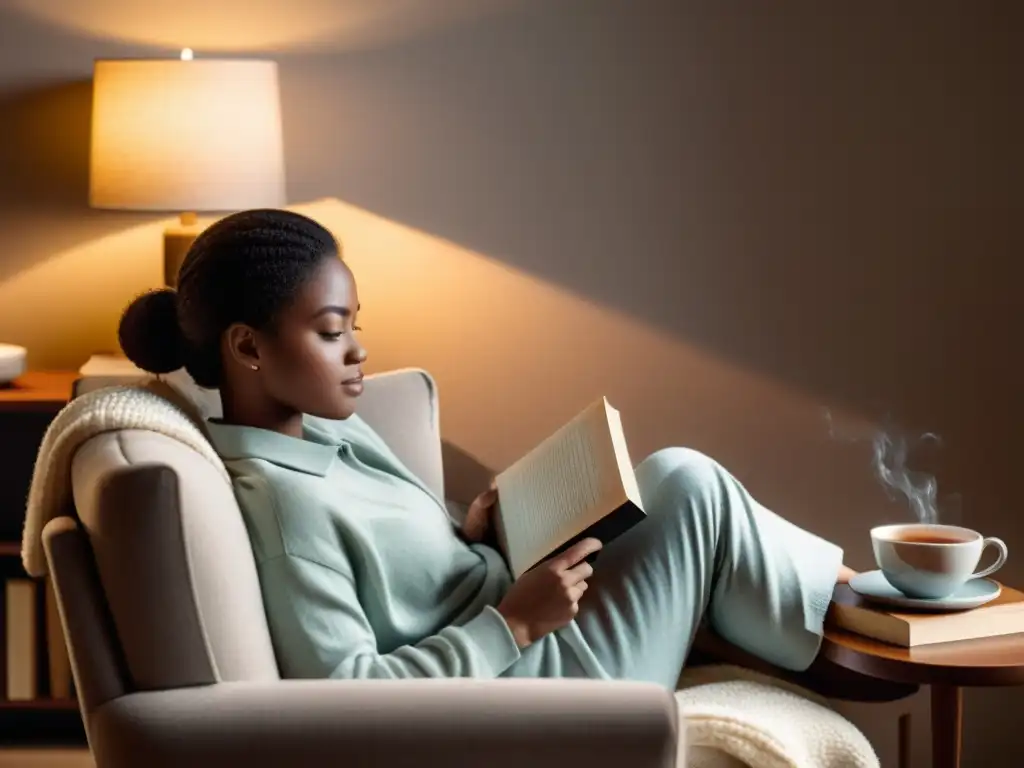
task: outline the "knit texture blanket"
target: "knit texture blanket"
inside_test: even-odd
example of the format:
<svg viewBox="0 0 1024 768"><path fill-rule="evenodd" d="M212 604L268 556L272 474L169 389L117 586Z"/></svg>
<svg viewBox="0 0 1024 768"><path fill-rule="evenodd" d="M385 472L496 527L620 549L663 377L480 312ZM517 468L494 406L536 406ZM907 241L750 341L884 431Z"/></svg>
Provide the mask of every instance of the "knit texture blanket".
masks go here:
<svg viewBox="0 0 1024 768"><path fill-rule="evenodd" d="M75 398L59 412L46 431L38 452L28 497L22 544L22 562L27 573L36 577L46 575L47 567L41 539L43 529L50 520L66 512L72 500L71 463L76 450L91 438L101 433L126 429L139 429L157 432L178 440L197 451L221 472L226 481L230 482L227 471L204 432L203 420L196 406L173 386L157 379L147 379L135 384L98 389Z"/></svg>
<svg viewBox="0 0 1024 768"><path fill-rule="evenodd" d="M848 720L828 706L827 700L801 688L753 671L729 665L696 667L683 672L676 695L682 728L686 734L686 768L879 768L879 759L864 735Z"/></svg>

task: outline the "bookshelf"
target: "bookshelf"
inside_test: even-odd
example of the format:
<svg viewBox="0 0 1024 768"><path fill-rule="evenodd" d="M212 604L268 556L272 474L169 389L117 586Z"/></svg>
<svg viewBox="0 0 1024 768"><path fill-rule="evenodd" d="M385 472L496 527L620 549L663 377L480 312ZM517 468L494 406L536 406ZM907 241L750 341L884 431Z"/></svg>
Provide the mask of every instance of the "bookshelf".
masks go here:
<svg viewBox="0 0 1024 768"><path fill-rule="evenodd" d="M73 691L56 697L52 695L50 650L55 637L51 634L55 621L52 611L47 610L47 585L44 580L30 579L21 566L21 536L26 500L38 447L51 420L69 400L77 373L60 371L29 372L11 385L0 387L0 487L0 576L4 582L0 594L0 640L3 644L0 667L0 748L11 746L50 746L83 745L87 742ZM12 635L27 626L33 627L30 634L21 634L20 643L31 648L25 660L30 666L36 694L30 699L10 700L8 666L17 659L8 659L8 642ZM8 625L7 586L12 581L33 582L31 621L22 621L14 631ZM62 633L56 639L63 649Z"/></svg>

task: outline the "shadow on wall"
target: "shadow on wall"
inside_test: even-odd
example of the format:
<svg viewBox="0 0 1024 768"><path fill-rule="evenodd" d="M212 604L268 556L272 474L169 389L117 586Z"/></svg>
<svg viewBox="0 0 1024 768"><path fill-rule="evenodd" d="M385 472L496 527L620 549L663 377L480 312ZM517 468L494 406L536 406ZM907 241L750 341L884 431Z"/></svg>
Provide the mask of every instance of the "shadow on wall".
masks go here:
<svg viewBox="0 0 1024 768"><path fill-rule="evenodd" d="M1007 328L1015 198L1005 173L1004 154L1018 143L1008 128L1015 81L999 61L1013 46L996 13L962 13L953 2L908 10L880 4L844 10L802 3L798 14L748 2L741 9L665 0L640 0L626 13L619 3L597 0L532 6L498 24L487 21L382 50L281 60L291 176L297 200L329 195L464 245L804 389L875 415L891 409L903 420L943 432L991 417L976 377L999 387L1000 346L1012 342Z"/></svg>
<svg viewBox="0 0 1024 768"><path fill-rule="evenodd" d="M136 224L139 218L95 211L88 207L89 153L92 81L75 81L40 88L0 94L0 204L0 219L9 235L0 257L0 282L38 263L40 249L53 253L125 228L129 222Z"/></svg>
<svg viewBox="0 0 1024 768"><path fill-rule="evenodd" d="M442 456L446 497L461 503L468 504L487 487L496 473L494 469L483 464L475 457L449 440L442 439Z"/></svg>
<svg viewBox="0 0 1024 768"><path fill-rule="evenodd" d="M1010 305L1014 284L1005 273L1016 197L1009 196L1003 150L1016 145L1012 124L1009 25L994 13L961 13L954 2L911 13L880 6L841 12L809 5L794 13L777 13L751 2L734 11L667 0L638 0L627 13L617 0L522 2L515 14L477 16L372 50L345 50L343 33L329 52L280 58L291 199L331 196L448 240L647 325L833 404L875 416L891 409L899 421L939 432L961 446L989 443L1010 394L1002 349L1012 347ZM3 200L38 200L23 215L39 222L21 227L0 264L1 279L46 251L47 257L114 231L115 215L88 211L85 195L89 101L82 91L67 116L47 104L46 92L5 100L2 117L15 114L2 149L18 171L0 184ZM38 21L37 11L64 7L56 26L119 39L144 35L80 23L69 0L44 6L20 1L6 6L52 48L69 37ZM52 169L52 143L67 121L71 146L53 155L80 167L63 178ZM88 19L127 22L126 0L105 0ZM550 329L540 354L573 352L561 329ZM624 344L596 352L627 368L636 349ZM348 24L371 6L361 0L339 4ZM40 324L35 318L5 318L0 306L0 324L17 330ZM150 26L171 4L159 4L139 24ZM403 4L384 3L381 19Z"/></svg>
<svg viewBox="0 0 1024 768"><path fill-rule="evenodd" d="M447 0L407 29L431 30L364 51L343 30L365 29L364 44L410 3L351 0L331 6L304 0L289 12L294 22L270 25L277 8L263 2L239 29L288 29L317 18L334 42L318 55L280 55L290 199L335 197L483 253L800 388L876 416L891 409L901 421L942 432L992 420L987 398L977 393L978 378L1000 386L1001 348L1010 345L1008 260L1013 212L1001 149L1015 142L1009 123L1009 39L997 14L961 14L952 2L912 14L881 6L843 12L809 6L784 14L750 4L733 11L666 0L638 0L629 13L615 0L496 0L478 14L463 0ZM20 169L0 195L15 200L31 174L60 158L79 163L78 171L35 184L35 192L78 207L77 223L45 234L51 251L112 231L115 217L85 208L88 100L83 87L66 116L55 108L60 89L5 102L0 118L14 112L13 135L2 147ZM185 15L176 3L155 3L143 15L123 13L127 0L102 0L83 16L71 0L42 4L19 0L8 5L9 18L112 39L165 44L199 34L223 48L233 45L219 12L233 14L231 2ZM39 250L15 245L0 263L0 280ZM66 122L70 149L52 146ZM189 23L157 24L170 10ZM29 214L46 222L46 199ZM37 137L27 127L45 120L52 118ZM250 39L250 47L291 45ZM494 15L495 8L515 5L518 12ZM106 231L79 232L84 223Z"/></svg>
<svg viewBox="0 0 1024 768"><path fill-rule="evenodd" d="M0 201L6 206L31 210L79 210L86 207L87 198L92 87L91 80L58 84L46 88L7 94L0 98L0 163L4 169L3 183L0 187Z"/></svg>

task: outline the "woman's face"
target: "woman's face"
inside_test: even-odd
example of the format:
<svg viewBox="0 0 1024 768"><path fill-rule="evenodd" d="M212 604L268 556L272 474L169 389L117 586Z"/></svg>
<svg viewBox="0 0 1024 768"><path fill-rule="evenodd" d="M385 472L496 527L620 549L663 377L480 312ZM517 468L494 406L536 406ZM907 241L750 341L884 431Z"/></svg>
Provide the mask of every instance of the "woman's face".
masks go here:
<svg viewBox="0 0 1024 768"><path fill-rule="evenodd" d="M326 258L311 279L300 289L293 302L280 313L272 333L258 334L259 365L266 391L273 399L299 412L330 419L346 419L354 413L356 400L363 390L361 365L368 356L356 337L359 304L355 281L348 267L338 258Z"/></svg>

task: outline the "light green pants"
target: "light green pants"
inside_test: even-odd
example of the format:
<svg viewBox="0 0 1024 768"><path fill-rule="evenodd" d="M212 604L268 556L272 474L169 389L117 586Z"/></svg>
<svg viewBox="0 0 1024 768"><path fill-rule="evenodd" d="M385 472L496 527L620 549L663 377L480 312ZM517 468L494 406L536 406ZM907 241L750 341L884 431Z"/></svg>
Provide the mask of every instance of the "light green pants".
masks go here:
<svg viewBox="0 0 1024 768"><path fill-rule="evenodd" d="M823 622L842 560L842 549L794 525L760 505L728 471L707 456L688 449L674 448L653 453L636 468L647 518L601 551L575 623L558 632L555 641L529 647L508 674L549 677L583 676L652 681L674 688L699 624L706 618L719 634L736 645L772 663L795 671L807 668L819 649Z"/></svg>

